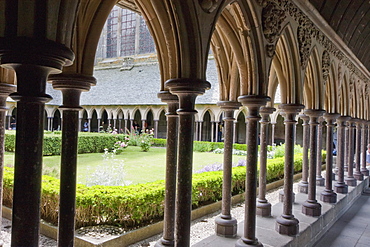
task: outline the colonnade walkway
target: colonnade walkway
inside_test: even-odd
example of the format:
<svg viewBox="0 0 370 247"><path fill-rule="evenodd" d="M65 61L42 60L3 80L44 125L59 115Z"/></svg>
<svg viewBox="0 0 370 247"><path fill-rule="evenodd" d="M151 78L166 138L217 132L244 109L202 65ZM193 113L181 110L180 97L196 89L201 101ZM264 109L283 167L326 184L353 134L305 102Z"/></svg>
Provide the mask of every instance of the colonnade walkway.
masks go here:
<svg viewBox="0 0 370 247"><path fill-rule="evenodd" d="M279 234L275 229L276 219L283 210L283 205L281 202L272 206L271 217L263 217L257 216L256 238L266 247L292 246L339 247L353 247L351 246L361 247L370 246L370 198L369 177L365 177L364 181L357 181L357 187L348 187L348 194L337 194L337 204L323 203L320 199L320 194L326 187L317 186L316 193L318 202L322 205L322 214L318 217L313 217L307 216L302 213L302 204L307 198L307 194L299 193L295 195L295 201L293 207L293 214L299 221L299 234L294 237ZM208 246L217 247L235 246L236 241L243 236L244 226L244 222L238 222L237 238L226 238L213 235L197 243L194 247Z"/></svg>

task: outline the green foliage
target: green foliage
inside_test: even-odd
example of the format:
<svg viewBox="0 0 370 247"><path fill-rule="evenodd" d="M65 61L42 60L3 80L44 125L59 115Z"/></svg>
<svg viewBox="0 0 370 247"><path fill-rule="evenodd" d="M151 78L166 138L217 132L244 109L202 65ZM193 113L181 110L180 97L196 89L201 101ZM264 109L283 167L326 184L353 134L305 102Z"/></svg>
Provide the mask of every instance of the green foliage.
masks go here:
<svg viewBox="0 0 370 247"><path fill-rule="evenodd" d="M164 139L153 138L152 141L153 145L152 143L152 146L159 147L166 147L166 141L168 140Z"/></svg>
<svg viewBox="0 0 370 247"><path fill-rule="evenodd" d="M117 225L125 227L138 227L151 222L163 216L164 210L163 205L164 203L165 183L162 179L154 182L149 183L125 186L103 186L99 185L90 187L78 184L77 188L76 203L76 227L104 224ZM215 201L221 200L222 194L222 171L213 171L193 175L192 192L193 208ZM48 176L42 176L42 193L41 214L43 219L50 223L57 224L58 220L59 190L59 180ZM284 177L284 158L268 159L267 176L267 182L271 182ZM246 172L246 167L234 167L232 171L232 195L244 192ZM13 168L5 167L4 178L4 205L11 207L12 203L12 196L14 172ZM294 168L296 173L302 169L302 155L295 155Z"/></svg>
<svg viewBox="0 0 370 247"><path fill-rule="evenodd" d="M152 144L153 134L143 133L139 135L138 140L138 144L143 152L148 152Z"/></svg>

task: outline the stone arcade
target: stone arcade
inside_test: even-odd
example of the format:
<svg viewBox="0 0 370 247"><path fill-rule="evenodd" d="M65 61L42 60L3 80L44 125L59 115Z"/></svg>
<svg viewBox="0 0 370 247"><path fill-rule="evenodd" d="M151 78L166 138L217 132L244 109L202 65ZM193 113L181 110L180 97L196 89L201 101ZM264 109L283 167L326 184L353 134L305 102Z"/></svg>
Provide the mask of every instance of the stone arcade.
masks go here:
<svg viewBox="0 0 370 247"><path fill-rule="evenodd" d="M157 246L189 246L191 203L192 157L196 98L212 86L206 79L207 58L211 47L218 68L219 84L219 107L225 114L225 146L230 147L234 130L230 125L235 110L248 109L246 138L248 146L245 209L244 234L234 246L260 246L264 244L256 236L256 214L270 215L262 187L257 201L257 185L258 137L259 121L265 124L273 106L276 87L280 87L282 104L277 108L284 115L286 148L285 163L283 209L276 221L276 231L285 235L299 234L300 221L293 215L293 146L295 139L297 115L308 119L304 143L311 150L304 164L304 178L300 191L308 194L302 205L302 212L309 217L321 215L322 207L316 196L316 180L318 160L322 138L318 136L322 115L327 123L327 167L332 167L332 136L335 121L337 125L338 140L337 155L338 178L333 191L331 171L325 178L326 188L322 196L324 202L336 203L336 193L348 193L348 186L355 186L369 174L364 163L360 168L359 161L363 160L368 142L370 61L368 35L370 31L368 10L370 6L369 1L227 0L131 0L21 1L1 0L0 5L0 40L1 74L0 95L1 99L0 130L1 144L3 148L5 120L5 101L8 95L17 103L17 124L12 235L12 246L37 246L39 235L42 150L45 103L51 99L45 92L47 80L52 83L53 88L62 91L62 155L58 246L73 246L76 182L77 136L79 129L80 95L98 83L93 76L94 57L101 30L114 4L136 11L143 16L155 41L161 75L158 97L168 105L166 199L164 235ZM227 237L235 236L236 223L230 212L230 148L226 148L222 214L217 222L217 234ZM354 172L353 159L357 165Z"/></svg>

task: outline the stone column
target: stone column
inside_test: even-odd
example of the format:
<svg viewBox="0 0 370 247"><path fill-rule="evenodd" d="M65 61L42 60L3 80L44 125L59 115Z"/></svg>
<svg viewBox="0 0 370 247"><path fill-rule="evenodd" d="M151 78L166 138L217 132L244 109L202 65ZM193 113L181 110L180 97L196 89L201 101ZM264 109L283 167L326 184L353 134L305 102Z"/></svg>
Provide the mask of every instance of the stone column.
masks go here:
<svg viewBox="0 0 370 247"><path fill-rule="evenodd" d="M78 130L81 131L82 121L84 119L80 118L79 117L78 126Z"/></svg>
<svg viewBox="0 0 370 247"><path fill-rule="evenodd" d="M203 135L202 137L203 123L203 121L199 121L199 139L198 137L199 141L203 141L203 137L202 139Z"/></svg>
<svg viewBox="0 0 370 247"><path fill-rule="evenodd" d="M158 138L158 130L159 120L154 120L154 138Z"/></svg>
<svg viewBox="0 0 370 247"><path fill-rule="evenodd" d="M91 118L88 118L88 132L91 132Z"/></svg>
<svg viewBox="0 0 370 247"><path fill-rule="evenodd" d="M260 112L262 118L260 122L260 164L259 179L259 183L258 190L259 188L257 203L257 209L256 214L265 217L271 216L271 204L267 201L266 196L266 186L267 164L267 151L268 133L269 115L273 113L277 109L270 107L261 107Z"/></svg>
<svg viewBox="0 0 370 247"><path fill-rule="evenodd" d="M239 96L238 101L248 108L248 115L247 119L248 123L247 132L247 148L246 169L245 204L245 208L244 231L243 236L239 239L235 245L236 247L249 246L262 246L256 237L256 200L257 178L258 142L258 121L261 119L259 115L259 110L261 106L265 105L269 98L264 96L242 95L244 96Z"/></svg>
<svg viewBox="0 0 370 247"><path fill-rule="evenodd" d="M61 74L59 75L53 75L48 78L52 81L53 89L61 90L63 97L63 105L61 106L63 119L62 124L62 136L61 159L59 209L58 234L58 246L61 247L74 245L76 192L77 178L77 161L79 121L79 112L82 108L80 105L80 98L81 92L90 90L91 85L95 85L96 81L94 77L90 77L77 74L69 74L67 75Z"/></svg>
<svg viewBox="0 0 370 247"><path fill-rule="evenodd" d="M175 111L178 109L179 105L178 97L169 93L168 91L161 91L158 95L159 98L161 98L162 102L166 102L168 106L168 112L166 113L167 119L167 133L166 156L166 176L165 183L166 181L165 199L164 220L163 235L161 239L156 243L155 247L166 246L174 246L175 236L175 209L176 201L177 161L178 133L178 115Z"/></svg>
<svg viewBox="0 0 370 247"><path fill-rule="evenodd" d="M195 141L199 141L199 121L195 121L195 128L194 139Z"/></svg>
<svg viewBox="0 0 370 247"><path fill-rule="evenodd" d="M97 118L97 120L98 132L100 132L101 120L100 118Z"/></svg>
<svg viewBox="0 0 370 247"><path fill-rule="evenodd" d="M238 138L237 135L238 134L236 128L237 130L237 121L234 121L233 128L234 128L234 132L233 143L236 143ZM221 138L222 140L222 135Z"/></svg>
<svg viewBox="0 0 370 247"><path fill-rule="evenodd" d="M321 204L318 203L316 199L316 179L317 157L317 142L318 126L319 124L318 119L324 114L324 110L314 109L310 109L303 112L310 118L309 126L310 124L310 147L309 170L309 181L308 194L308 198L302 205L302 213L309 216L317 216L321 215Z"/></svg>
<svg viewBox="0 0 370 247"><path fill-rule="evenodd" d="M295 118L298 113L305 107L300 104L282 104L278 106L282 111L284 117L285 129L285 156L284 179L284 189L283 210L283 214L276 219L276 229L280 234L289 235L295 235L299 233L299 221L294 217L293 212L293 203L294 199L293 192L294 158L294 147L296 132L296 122Z"/></svg>
<svg viewBox="0 0 370 247"><path fill-rule="evenodd" d="M219 140L219 122L214 123L216 124L216 129L215 127L216 130L216 132L215 137L217 143Z"/></svg>
<svg viewBox="0 0 370 247"><path fill-rule="evenodd" d="M350 125L348 121L347 122L345 128L345 135L344 144L345 142L344 148L345 146L344 153L344 171L347 172L348 170L348 154L350 153L349 138L349 134L350 130L349 125Z"/></svg>
<svg viewBox="0 0 370 247"><path fill-rule="evenodd" d="M3 191L3 184L4 162L4 150L5 134L6 116L6 112L8 109L6 106L6 100L10 93L14 92L16 88L14 85L6 84L8 83L0 83L0 220L2 217L2 213ZM1 234L0 235L0 246L3 246L3 242ZM2 225L0 221L0 229ZM8 125L10 128L10 122L9 125ZM10 121L10 117L9 120Z"/></svg>
<svg viewBox="0 0 370 247"><path fill-rule="evenodd" d="M203 80L184 78L178 79L171 79L166 82L166 87L169 88L171 93L177 95L179 99L179 108L177 112L179 116L178 142L182 144L178 146L178 159L180 161L177 172L178 179L177 182L177 195L181 195L176 198L176 210L175 223L176 227L175 238L175 246L190 246L190 227L191 223L192 193L192 179L193 157L194 124L194 116L197 112L195 109L195 100L197 96L204 93L206 89L210 88L210 83Z"/></svg>
<svg viewBox="0 0 370 247"><path fill-rule="evenodd" d="M142 120L142 129L141 127L142 131L140 132L145 133L146 133L146 126L145 128L146 124L146 119L142 119L141 122Z"/></svg>
<svg viewBox="0 0 370 247"><path fill-rule="evenodd" d="M299 115L299 116L303 121L303 155L302 174L302 178L299 184L298 183L299 192L302 193L308 194L308 177L309 165L308 154L310 137L309 136L309 130L310 130L308 122L309 122L309 117L304 114Z"/></svg>
<svg viewBox="0 0 370 247"><path fill-rule="evenodd" d="M275 127L276 123L271 123L271 144L272 146L275 142L274 139L275 131Z"/></svg>
<svg viewBox="0 0 370 247"><path fill-rule="evenodd" d="M215 230L217 235L225 237L235 237L237 233L237 220L231 216L231 209L232 177L232 165L233 131L234 111L238 109L241 106L239 102L225 101L221 101L216 104L223 110L224 114L224 151L223 174L222 197L222 208L221 215L215 219Z"/></svg>
<svg viewBox="0 0 370 247"><path fill-rule="evenodd" d="M335 121L339 116L339 114L331 113L326 113L325 112L324 117L327 123L327 129L326 150L326 183L325 190L321 193L320 197L321 201L329 203L336 203L337 199L337 194L333 191L332 187L333 165L333 132L335 125Z"/></svg>
<svg viewBox="0 0 370 247"><path fill-rule="evenodd" d="M351 118L348 116L340 116L337 120L337 141L338 145L337 150L337 154L336 165L338 169L338 177L337 182L334 186L335 193L339 193L344 194L348 193L348 187L344 182L344 178L345 148L345 134L346 122Z"/></svg>
<svg viewBox="0 0 370 247"><path fill-rule="evenodd" d="M214 121L211 121L211 142L214 142L214 131L215 127L214 129L215 123Z"/></svg>
<svg viewBox="0 0 370 247"><path fill-rule="evenodd" d="M353 174L355 179L361 181L364 179L364 175L362 174L360 170L361 164L360 165L361 157L361 153L362 151L363 153L364 149L361 142L362 129L363 121L364 120L358 119L356 123L356 145L355 150L356 148L355 157L355 169L354 174Z"/></svg>
<svg viewBox="0 0 370 247"><path fill-rule="evenodd" d="M73 55L71 50L57 43L50 41L46 42L41 39L37 41L31 38L21 37L10 40L12 41L1 40L0 44L1 62L3 67L15 69L17 80L17 92L10 95L13 100L17 101L17 116L15 154L13 198L12 225L12 231L11 240L12 246L38 246L39 240L40 206L41 192L42 160L45 108L45 104L52 98L46 94L46 81L50 73L56 73L60 72L66 60L72 61Z"/></svg>
<svg viewBox="0 0 370 247"><path fill-rule="evenodd" d="M316 173L316 185L319 186L324 186L325 184L325 180L322 176L321 174L322 172L322 143L323 139L322 135L323 121L324 121L323 117L320 117L318 120L319 126L318 124L317 141L317 159L316 164L317 162Z"/></svg>
<svg viewBox="0 0 370 247"><path fill-rule="evenodd" d="M347 176L345 179L346 184L349 186L355 186L357 185L357 181L354 177L353 174L354 154L354 149L355 139L354 132L355 126L354 126L357 122L358 120L353 118L348 121L348 151L347 156L348 160L346 160L348 168L348 171Z"/></svg>
<svg viewBox="0 0 370 247"><path fill-rule="evenodd" d="M124 133L127 134L128 134L127 131L131 132L132 128L131 130L131 125L129 123L129 119L124 119Z"/></svg>
<svg viewBox="0 0 370 247"><path fill-rule="evenodd" d="M362 133L362 154L362 158L361 173L365 176L369 176L369 171L366 166L367 161L366 160L368 140L368 121L364 120L363 122Z"/></svg>

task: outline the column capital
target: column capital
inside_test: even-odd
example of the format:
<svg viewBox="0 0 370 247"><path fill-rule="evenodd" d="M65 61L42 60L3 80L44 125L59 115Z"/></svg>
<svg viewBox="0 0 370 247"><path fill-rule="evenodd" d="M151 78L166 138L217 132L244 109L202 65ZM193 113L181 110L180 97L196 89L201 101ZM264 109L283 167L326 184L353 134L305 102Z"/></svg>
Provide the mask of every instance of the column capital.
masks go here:
<svg viewBox="0 0 370 247"><path fill-rule="evenodd" d="M207 81L199 79L187 78L177 78L175 79L170 79L165 82L166 87L168 87L170 92L174 94L189 94L200 95L205 93L205 90L207 90L211 88L211 84Z"/></svg>
<svg viewBox="0 0 370 247"><path fill-rule="evenodd" d="M218 101L217 104L220 108L221 109L225 111L230 110L236 110L240 108L242 106L240 102L232 101Z"/></svg>
<svg viewBox="0 0 370 247"><path fill-rule="evenodd" d="M345 127L345 123L351 119L351 117L349 116L339 116L337 119L338 126L339 125L343 127Z"/></svg>
<svg viewBox="0 0 370 247"><path fill-rule="evenodd" d="M325 112L323 116L328 122L329 120L334 122L336 120L340 117L340 114L334 113L330 113L326 112L326 114Z"/></svg>
<svg viewBox="0 0 370 247"><path fill-rule="evenodd" d="M160 91L157 95L157 97L161 99L162 102L169 103L178 103L179 101L178 96L170 93L169 91Z"/></svg>
<svg viewBox="0 0 370 247"><path fill-rule="evenodd" d="M270 100L270 97L265 96L261 95L243 95L238 97L238 101L243 105L249 107L257 107L259 108L264 105Z"/></svg>
<svg viewBox="0 0 370 247"><path fill-rule="evenodd" d="M260 114L262 117L262 118L260 122L262 124L268 124L270 122L269 119L269 115L273 113L276 109L277 108L269 107L261 107L260 110Z"/></svg>
<svg viewBox="0 0 370 247"><path fill-rule="evenodd" d="M281 104L279 105L279 109L280 109L285 113L291 113L298 114L303 108L304 110L304 105L300 104Z"/></svg>

